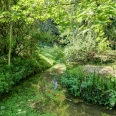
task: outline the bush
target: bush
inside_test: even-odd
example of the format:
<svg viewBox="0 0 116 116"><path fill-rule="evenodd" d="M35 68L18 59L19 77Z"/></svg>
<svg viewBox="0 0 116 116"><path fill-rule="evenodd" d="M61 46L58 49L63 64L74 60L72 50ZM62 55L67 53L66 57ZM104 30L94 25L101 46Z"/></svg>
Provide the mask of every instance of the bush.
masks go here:
<svg viewBox="0 0 116 116"><path fill-rule="evenodd" d="M29 58L30 59L25 58L27 59L23 58L18 58L20 57L14 58L13 57L12 62L11 66L8 66L7 64L0 68L0 94L4 92L8 92L15 83L19 82L19 80L23 79L37 72L41 72L47 68L49 68L51 65L46 61L36 54L35 55Z"/></svg>
<svg viewBox="0 0 116 116"><path fill-rule="evenodd" d="M82 99L90 102L97 103L101 105L105 105L111 107L115 107L116 105L116 80L112 79L114 78L106 79L105 77L105 79L98 74L92 73L94 74L84 74L84 73L81 68L73 68L75 69L68 70L62 75L61 80L62 84L67 88L72 95L82 98Z"/></svg>
<svg viewBox="0 0 116 116"><path fill-rule="evenodd" d="M91 30L86 30L79 32L81 31L76 30L76 35L73 31L72 33L74 33L68 37L70 42L69 43L66 47L65 50L65 56L68 62L74 62L81 63L85 63L89 61L93 58L96 48L94 47L96 47L96 43L94 35Z"/></svg>

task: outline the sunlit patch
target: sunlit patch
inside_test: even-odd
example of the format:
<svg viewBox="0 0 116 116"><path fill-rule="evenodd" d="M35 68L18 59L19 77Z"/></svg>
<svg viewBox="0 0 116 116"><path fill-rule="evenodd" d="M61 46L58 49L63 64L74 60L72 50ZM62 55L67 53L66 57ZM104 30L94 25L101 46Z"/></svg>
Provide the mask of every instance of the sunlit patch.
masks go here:
<svg viewBox="0 0 116 116"><path fill-rule="evenodd" d="M25 114L26 112L27 111L22 111L22 109L18 109L18 113L16 114Z"/></svg>

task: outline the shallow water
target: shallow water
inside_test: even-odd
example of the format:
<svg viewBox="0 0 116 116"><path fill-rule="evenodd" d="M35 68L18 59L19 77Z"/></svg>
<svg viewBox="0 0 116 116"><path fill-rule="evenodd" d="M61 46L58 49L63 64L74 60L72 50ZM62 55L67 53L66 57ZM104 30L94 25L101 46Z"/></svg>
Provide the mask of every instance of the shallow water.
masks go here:
<svg viewBox="0 0 116 116"><path fill-rule="evenodd" d="M76 99L71 97L68 93L68 95L67 97L67 93L63 93L66 95L66 99L65 101L68 106L67 110L65 111L68 113L65 113L69 115L67 116L116 116L116 108L115 108L111 110L105 108L105 107L98 105L91 104L89 103L85 103L80 100L77 98Z"/></svg>
<svg viewBox="0 0 116 116"><path fill-rule="evenodd" d="M68 100L66 101L69 106L67 110L67 111L69 115L70 116L116 116L116 109L112 110L104 109L104 107L91 104L87 104L80 102L82 103L75 103L71 101Z"/></svg>

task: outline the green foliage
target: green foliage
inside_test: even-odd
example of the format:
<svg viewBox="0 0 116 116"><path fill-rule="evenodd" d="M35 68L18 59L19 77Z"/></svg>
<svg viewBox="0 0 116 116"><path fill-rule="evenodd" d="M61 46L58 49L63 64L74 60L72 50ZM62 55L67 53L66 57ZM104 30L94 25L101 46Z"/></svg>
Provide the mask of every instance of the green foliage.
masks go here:
<svg viewBox="0 0 116 116"><path fill-rule="evenodd" d="M93 41L96 42L97 40L96 49L97 51L103 53L107 50L109 44L107 40L107 39L110 40L110 39L107 33L110 30L107 30L107 26L112 25L112 23L111 18L115 19L115 11L116 5L115 1L107 0L109 1L101 0L103 1L97 0L99 1L92 0L94 1L88 0L90 1L83 0L79 1L78 2L74 1L74 4L69 6L70 7L65 7L64 13L65 12L69 15L65 15L65 18L64 18L68 24L69 25L65 25L61 24L65 27L67 28L63 29L63 31L68 37L72 32L74 35L75 31L75 30L79 29L80 31L78 32L77 30L76 33L79 34L81 30L81 32L82 32L86 30L93 30L92 32L92 36L94 36ZM71 37L67 38L70 40L68 41L72 41L72 34ZM86 35L85 36L83 42L86 42ZM77 39L78 38L74 36L73 38L75 39L75 43ZM105 30L106 28L107 32L103 30ZM114 35L111 36L115 36L115 34ZM116 33L113 31L111 32L113 32ZM68 22L67 20L68 18ZM112 27L113 29L113 26Z"/></svg>
<svg viewBox="0 0 116 116"><path fill-rule="evenodd" d="M45 22L44 28L46 31L46 29L51 26L46 22L49 19L54 19L55 23L57 23L60 30L61 35L65 33L68 38L69 41L73 41L71 43L66 50L66 55L69 59L69 60L73 58L74 56L74 60L80 61L82 62L86 62L93 57L93 48L96 47L96 50L100 52L105 52L109 43L108 43L107 39L109 35L105 30L111 24L114 31L113 23L115 23L115 20L111 21L111 18L115 19L115 10L116 4L115 2L110 0L106 1L105 0L99 1L101 0L95 1L96 0L91 1L91 0L88 1L84 0L78 1L72 0L70 1L60 0L56 2L56 0L46 1L42 0L38 1L34 0L27 0L26 2L23 0L11 0L9 3L2 0L1 5L0 16L0 20L1 24L0 25L2 30L0 36L0 41L1 39L0 46L0 51L2 55L8 53L8 51L9 47L7 47L9 42L8 43L9 35L9 25L11 25L12 23L13 29L12 42L11 50L12 54L18 54L16 55L22 54L29 53L31 56L32 52L34 52L38 45L39 40L50 42L55 40L57 41L55 37L52 35L51 37L51 33L55 32L56 34L57 30L55 28L49 32L46 33L40 29L35 28L36 26L34 25L35 21L41 22ZM88 31L83 37L81 36L80 38L80 32L81 34L86 31L87 30L93 30L88 34ZM113 38L115 37L115 33L113 30ZM79 48L76 44L77 44L82 47ZM91 37L88 37L89 34L91 33ZM87 49L91 46L90 50ZM88 42L91 41L90 43ZM86 58L88 57L89 59Z"/></svg>
<svg viewBox="0 0 116 116"><path fill-rule="evenodd" d="M55 45L53 49L53 53L55 58L55 60L59 60L62 61L64 56L64 53L63 48L62 48L59 46Z"/></svg>
<svg viewBox="0 0 116 116"><path fill-rule="evenodd" d="M96 51L101 53L105 52L109 44L107 39L115 39L115 19L114 21L116 15L115 11L116 7L116 2L111 0L105 1L107 0L80 0L82 1L72 0L70 1L60 0L56 2L56 0L47 1L43 0L10 0L9 2L5 0L1 0L0 5L1 9L0 10L0 56L6 56L9 49L9 58L11 58L11 65L9 66L6 65L7 59L6 57L0 61L0 93L6 92L10 90L11 86L16 83L21 79L26 77L36 72L40 72L49 67L49 63L44 60L42 60L38 54L32 54L38 51L38 44L40 41L44 42L49 42L53 41L58 42L58 41L51 33L56 30L51 30L46 33L41 29L36 26L35 21L42 21L46 23L48 18L52 19L53 18L58 25L59 29L60 29L61 35L66 35L66 39L69 43L65 49L65 58L67 61L81 63L86 63L92 59ZM68 73L63 75L67 77L64 81L62 78L62 83L67 87L68 87L71 93L84 99L85 100L90 101L101 104L107 105L111 107L115 106L116 102L116 93L115 82L110 81L109 83L106 82L101 78L95 74L91 75L84 75L80 70L78 71L66 72ZM63 49L55 46L53 52L54 56L54 60L58 60L62 61L64 54ZM11 42L9 40L9 33L11 32L8 25L12 25ZM49 97L55 97L51 94L47 93L46 96ZM49 23L45 26L45 29L49 27ZM111 26L110 31L108 26ZM113 21L110 19L113 18Z"/></svg>
<svg viewBox="0 0 116 116"><path fill-rule="evenodd" d="M70 32L70 35L68 37L69 43L65 48L65 56L67 60L67 61L72 62L81 63L85 63L93 59L94 55L94 54L96 51L96 43L95 38L96 36L92 30L85 30L83 31L75 30L75 34L74 32Z"/></svg>
<svg viewBox="0 0 116 116"><path fill-rule="evenodd" d="M104 31L109 40L113 40L116 41L116 37L115 39L116 35L116 31L115 33L116 27L116 17L111 16L110 18L111 22L107 25L108 26L104 28Z"/></svg>
<svg viewBox="0 0 116 116"><path fill-rule="evenodd" d="M108 48L109 44L109 41L105 38L104 38L99 42L98 47L98 52L101 53L105 53Z"/></svg>
<svg viewBox="0 0 116 116"><path fill-rule="evenodd" d="M18 81L27 77L32 74L33 74L37 72L41 72L47 68L49 68L51 66L46 60L42 59L39 55L36 54L30 58L27 59L18 57L16 59L16 57L12 59L13 64L11 64L11 66L6 65L6 64L0 68L0 94L4 92L8 92L15 83L20 82Z"/></svg>
<svg viewBox="0 0 116 116"><path fill-rule="evenodd" d="M84 74L84 73L81 68L75 68L68 70L62 75L61 80L62 84L69 90L72 95L82 98L82 99L90 102L97 103L101 105L105 105L111 107L115 107L116 105L116 88L115 83L116 85L116 80L111 81L112 79L113 78L107 79L106 79L102 77L101 78L99 74L92 73L94 74Z"/></svg>
<svg viewBox="0 0 116 116"><path fill-rule="evenodd" d="M55 44L53 47L47 46L43 46L45 47L41 48L41 55L42 53L45 57L50 58L48 59L55 63L58 62L65 62L64 59L64 49L61 47Z"/></svg>

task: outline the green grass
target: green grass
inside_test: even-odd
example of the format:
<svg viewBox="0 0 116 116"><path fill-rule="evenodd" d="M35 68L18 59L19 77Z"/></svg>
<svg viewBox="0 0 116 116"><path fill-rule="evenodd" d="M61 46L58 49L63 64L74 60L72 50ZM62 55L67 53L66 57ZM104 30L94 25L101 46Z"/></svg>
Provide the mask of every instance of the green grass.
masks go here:
<svg viewBox="0 0 116 116"><path fill-rule="evenodd" d="M51 114L48 112L45 113L47 114L40 114L39 111L37 111L34 105L38 98L37 99L36 92L38 89L36 85L38 82L40 78L39 74L38 76L37 74L34 78L32 77L27 80L29 81L25 81L20 83L16 86L14 88L10 93L5 96L5 99L3 95L2 97L3 97L0 101L0 116L56 116L52 114Z"/></svg>
<svg viewBox="0 0 116 116"><path fill-rule="evenodd" d="M33 89L34 89L33 87L29 88L27 87L31 85L27 83L25 83L21 86L23 87L18 86L14 88L12 92L4 99L3 100L0 104L1 107L5 107L4 108L3 110L2 108L0 114L4 116L21 116L19 115L25 116L29 114L33 114L33 116L36 116L37 114L35 110L30 107L30 105L29 100L33 100L34 98L34 93Z"/></svg>
<svg viewBox="0 0 116 116"><path fill-rule="evenodd" d="M50 60L53 60L51 61L55 63L60 61L61 63L62 61L62 57L63 59L64 53L63 48L62 48L59 46L56 45L52 47L46 46L42 48L41 49L41 54L46 57Z"/></svg>
<svg viewBox="0 0 116 116"><path fill-rule="evenodd" d="M45 57L44 55L40 54L38 55L45 60L50 64L52 65L55 64L55 60L51 59L53 58L48 58L47 56Z"/></svg>
<svg viewBox="0 0 116 116"><path fill-rule="evenodd" d="M43 48L41 48L41 54L48 58L50 59L48 60L52 60L55 59L54 51L53 47L46 46ZM54 61L55 61L56 60L54 60Z"/></svg>
<svg viewBox="0 0 116 116"><path fill-rule="evenodd" d="M4 96L2 96L2 98L0 101L0 116L60 116L68 116L65 112L68 106L63 104L63 102L65 99L64 91L60 89L61 90L54 90L54 86L52 82L52 78L53 80L54 76L50 76L50 74L54 72L51 71L54 71L56 67L49 69L44 75L44 73L39 75L39 74L33 76L27 79L25 79L21 81L15 86L14 87L9 93Z"/></svg>

